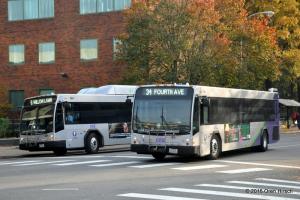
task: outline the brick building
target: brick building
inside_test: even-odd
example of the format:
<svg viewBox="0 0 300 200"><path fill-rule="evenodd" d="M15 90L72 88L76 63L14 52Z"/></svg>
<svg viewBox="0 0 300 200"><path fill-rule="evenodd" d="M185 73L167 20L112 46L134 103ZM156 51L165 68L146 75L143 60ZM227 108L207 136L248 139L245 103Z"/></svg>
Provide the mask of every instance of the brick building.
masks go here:
<svg viewBox="0 0 300 200"><path fill-rule="evenodd" d="M130 6L132 0L0 0L0 86L8 91L7 99L16 107L21 106L24 98L31 96L52 92L59 93L73 93L84 87L95 86L117 82L124 67L116 63L113 58L114 47L117 42L116 38L124 29L124 22L122 11Z"/></svg>

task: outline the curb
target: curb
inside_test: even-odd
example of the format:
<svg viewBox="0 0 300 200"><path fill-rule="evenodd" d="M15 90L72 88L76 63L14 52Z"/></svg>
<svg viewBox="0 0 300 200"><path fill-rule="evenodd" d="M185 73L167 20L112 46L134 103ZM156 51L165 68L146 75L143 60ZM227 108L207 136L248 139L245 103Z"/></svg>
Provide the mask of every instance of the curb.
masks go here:
<svg viewBox="0 0 300 200"><path fill-rule="evenodd" d="M18 146L19 144L19 139L17 138L6 138L4 139L0 139L0 146Z"/></svg>

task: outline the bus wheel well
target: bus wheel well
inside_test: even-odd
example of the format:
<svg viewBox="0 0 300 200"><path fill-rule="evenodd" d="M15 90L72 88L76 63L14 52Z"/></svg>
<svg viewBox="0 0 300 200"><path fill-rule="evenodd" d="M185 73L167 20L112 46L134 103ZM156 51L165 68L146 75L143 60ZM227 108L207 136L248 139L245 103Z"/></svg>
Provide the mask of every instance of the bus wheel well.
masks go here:
<svg viewBox="0 0 300 200"><path fill-rule="evenodd" d="M222 145L222 142L222 140L219 132L214 132L212 135L212 137L215 135L218 137ZM221 148L222 146L221 144Z"/></svg>
<svg viewBox="0 0 300 200"><path fill-rule="evenodd" d="M262 135L265 134L267 135L267 141L269 145L269 136L267 128L264 128L262 132Z"/></svg>
<svg viewBox="0 0 300 200"><path fill-rule="evenodd" d="M97 135L100 143L100 147L103 147L104 145L104 140L103 136L99 131L95 130L91 130L87 132L87 135L86 133L84 140L86 145L86 140L89 135L93 133Z"/></svg>

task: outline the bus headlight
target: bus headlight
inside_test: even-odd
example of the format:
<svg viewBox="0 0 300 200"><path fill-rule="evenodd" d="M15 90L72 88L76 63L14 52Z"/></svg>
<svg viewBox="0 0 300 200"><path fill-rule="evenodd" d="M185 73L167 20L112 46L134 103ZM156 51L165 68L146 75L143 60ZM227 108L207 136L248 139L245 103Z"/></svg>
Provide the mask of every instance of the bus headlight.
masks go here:
<svg viewBox="0 0 300 200"><path fill-rule="evenodd" d="M190 139L188 137L186 140L186 145L188 146L190 143Z"/></svg>
<svg viewBox="0 0 300 200"><path fill-rule="evenodd" d="M49 135L48 136L48 140L53 141L54 140L54 136L55 135L51 134Z"/></svg>
<svg viewBox="0 0 300 200"><path fill-rule="evenodd" d="M133 144L137 144L138 142L137 143L137 138L135 136L133 139Z"/></svg>

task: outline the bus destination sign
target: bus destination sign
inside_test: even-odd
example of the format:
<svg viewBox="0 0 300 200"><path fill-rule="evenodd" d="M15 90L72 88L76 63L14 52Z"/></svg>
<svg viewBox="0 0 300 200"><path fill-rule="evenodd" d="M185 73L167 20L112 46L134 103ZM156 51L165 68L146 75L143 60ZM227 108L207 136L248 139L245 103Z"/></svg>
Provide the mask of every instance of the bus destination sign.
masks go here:
<svg viewBox="0 0 300 200"><path fill-rule="evenodd" d="M50 97L46 98L34 99L30 100L30 104L31 106L36 105L44 104L48 103L52 103L53 102L53 98L48 98Z"/></svg>
<svg viewBox="0 0 300 200"><path fill-rule="evenodd" d="M143 95L148 96L183 96L187 95L187 88L145 88L143 92Z"/></svg>

